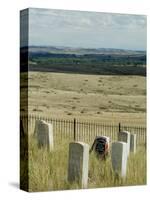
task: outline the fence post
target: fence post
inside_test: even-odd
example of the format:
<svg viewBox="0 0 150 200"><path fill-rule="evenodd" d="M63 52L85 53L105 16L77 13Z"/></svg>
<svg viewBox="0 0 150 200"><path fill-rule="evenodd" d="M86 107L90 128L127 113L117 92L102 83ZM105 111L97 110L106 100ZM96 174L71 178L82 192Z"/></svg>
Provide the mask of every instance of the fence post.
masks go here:
<svg viewBox="0 0 150 200"><path fill-rule="evenodd" d="M145 135L144 140L145 144L145 148L147 151L147 131L145 129ZM144 128L143 129L144 131Z"/></svg>
<svg viewBox="0 0 150 200"><path fill-rule="evenodd" d="M23 124L23 122L21 118L20 121L20 137L24 137L25 135Z"/></svg>
<svg viewBox="0 0 150 200"><path fill-rule="evenodd" d="M74 141L76 141L76 119L74 117Z"/></svg>
<svg viewBox="0 0 150 200"><path fill-rule="evenodd" d="M119 133L121 130L121 123L119 123Z"/></svg>

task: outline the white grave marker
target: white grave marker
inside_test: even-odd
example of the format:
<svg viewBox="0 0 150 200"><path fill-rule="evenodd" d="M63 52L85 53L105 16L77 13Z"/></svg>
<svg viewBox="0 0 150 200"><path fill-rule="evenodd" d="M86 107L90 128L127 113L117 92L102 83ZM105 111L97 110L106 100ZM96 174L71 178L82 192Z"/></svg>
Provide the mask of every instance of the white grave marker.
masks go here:
<svg viewBox="0 0 150 200"><path fill-rule="evenodd" d="M136 134L131 134L130 139L130 151L134 153L136 153Z"/></svg>
<svg viewBox="0 0 150 200"><path fill-rule="evenodd" d="M88 184L88 170L89 152L89 145L81 142L73 142L69 144L69 154L68 171L68 180L70 183L77 182L80 184L81 188L87 188Z"/></svg>
<svg viewBox="0 0 150 200"><path fill-rule="evenodd" d="M118 133L118 141L121 141L127 143L127 154L129 157L130 149L130 132L126 131L122 131Z"/></svg>
<svg viewBox="0 0 150 200"><path fill-rule="evenodd" d="M36 123L35 130L35 134L37 138L38 142L38 146L41 147L47 147L51 152L53 149L53 127L51 123L48 123L42 120L37 120Z"/></svg>
<svg viewBox="0 0 150 200"><path fill-rule="evenodd" d="M123 142L115 142L111 144L113 145L112 146L111 157L112 165L114 172L120 174L122 178L123 177L127 176L126 175L127 167L127 143Z"/></svg>

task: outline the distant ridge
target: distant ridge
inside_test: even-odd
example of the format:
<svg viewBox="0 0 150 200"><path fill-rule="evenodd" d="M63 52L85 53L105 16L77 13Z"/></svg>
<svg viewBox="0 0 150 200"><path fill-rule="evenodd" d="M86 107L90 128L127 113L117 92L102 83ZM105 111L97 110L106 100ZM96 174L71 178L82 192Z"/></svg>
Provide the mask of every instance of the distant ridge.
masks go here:
<svg viewBox="0 0 150 200"><path fill-rule="evenodd" d="M76 48L72 47L54 46L29 46L29 52L34 53L41 53L64 54L74 54L78 55L91 54L101 54L110 55L108 54L115 55L142 55L146 54L146 51L134 50L117 49L111 48Z"/></svg>

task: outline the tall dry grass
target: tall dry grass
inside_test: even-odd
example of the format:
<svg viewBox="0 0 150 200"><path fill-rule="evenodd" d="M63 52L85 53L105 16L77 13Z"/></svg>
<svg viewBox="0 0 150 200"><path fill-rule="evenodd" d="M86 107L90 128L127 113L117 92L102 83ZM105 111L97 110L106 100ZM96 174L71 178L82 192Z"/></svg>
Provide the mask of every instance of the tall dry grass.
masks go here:
<svg viewBox="0 0 150 200"><path fill-rule="evenodd" d="M33 192L38 191L66 190L69 189L81 189L77 183L72 184L68 183L67 178L68 163L69 141L62 141L59 145L55 146L55 150L52 152L48 152L46 148L44 149L39 149L37 145L36 139L31 135L29 138L29 191ZM127 173L126 179L122 179L121 177L115 175L112 169L110 155L106 161L98 160L94 153L90 153L89 164L89 173L88 188L112 187L115 186L139 185L146 184L146 152L144 146L139 146L135 155L131 153L128 160L128 164Z"/></svg>

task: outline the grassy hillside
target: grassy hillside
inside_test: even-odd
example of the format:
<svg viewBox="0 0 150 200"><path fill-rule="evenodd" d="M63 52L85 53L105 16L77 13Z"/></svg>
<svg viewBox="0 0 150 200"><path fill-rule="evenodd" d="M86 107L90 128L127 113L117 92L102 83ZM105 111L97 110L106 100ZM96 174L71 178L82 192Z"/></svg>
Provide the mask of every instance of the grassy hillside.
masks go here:
<svg viewBox="0 0 150 200"><path fill-rule="evenodd" d="M58 73L36 72L29 72L29 112L39 115L43 115L66 118L72 118L74 117L87 119L92 120L98 120L104 122L117 122L115 123L121 122L129 124L145 125L146 117L146 78L141 76L113 76L91 75L72 74ZM24 100L24 95L26 91L27 87L22 82L21 89L22 87L21 95ZM22 79L25 80L24 73L22 73ZM22 104L22 112L24 109L24 104Z"/></svg>

